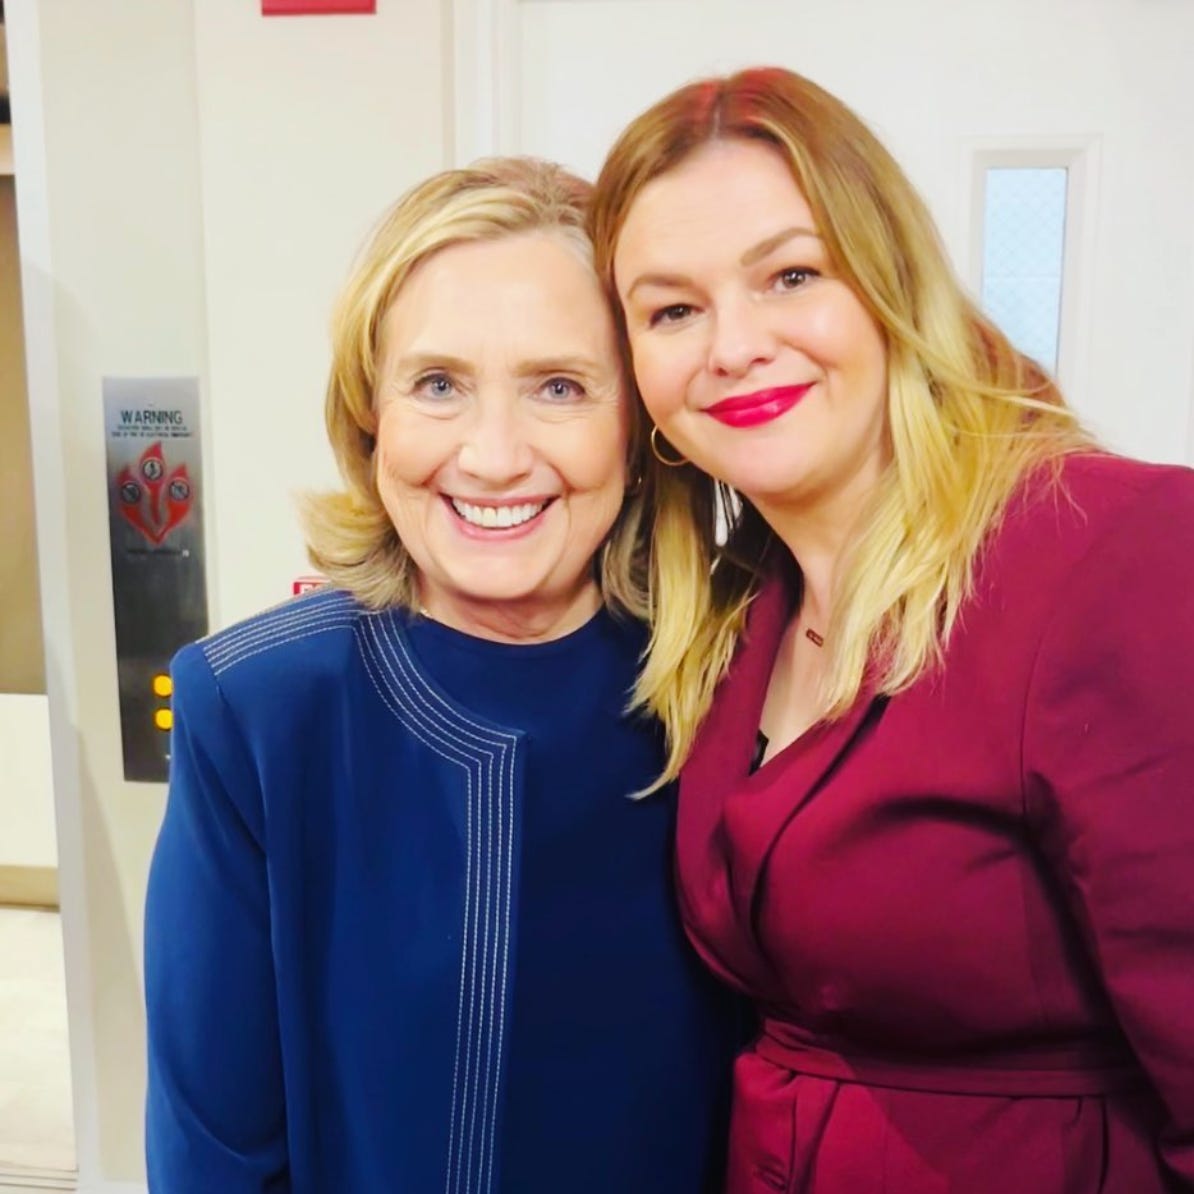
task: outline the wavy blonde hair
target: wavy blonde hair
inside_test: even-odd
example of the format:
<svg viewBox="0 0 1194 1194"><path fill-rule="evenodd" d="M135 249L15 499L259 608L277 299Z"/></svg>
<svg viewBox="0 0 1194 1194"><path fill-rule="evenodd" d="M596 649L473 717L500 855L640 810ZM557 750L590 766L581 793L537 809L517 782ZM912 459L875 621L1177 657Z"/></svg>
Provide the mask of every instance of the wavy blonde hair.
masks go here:
<svg viewBox="0 0 1194 1194"><path fill-rule="evenodd" d="M348 590L368 607L416 606L417 569L383 506L376 484L375 457L377 420L376 399L382 318L417 265L448 246L535 232L558 233L572 243L586 263L594 260L584 221L592 186L552 163L529 158L483 160L467 168L441 172L411 189L383 216L354 265L335 305L332 323L333 358L326 393L324 422L345 487L344 491L307 495L302 508L310 562L335 584ZM641 483L630 485L618 517L598 554L597 579L608 607L645 617L652 464L637 403L630 403L629 476Z"/></svg>
<svg viewBox="0 0 1194 1194"><path fill-rule="evenodd" d="M926 206L891 155L847 105L801 76L780 68L758 68L685 85L633 120L611 150L596 185L589 223L599 272L619 313L619 336L627 342L614 279L614 251L628 212L644 187L714 140L743 139L770 145L785 162L810 206L834 270L849 284L884 333L889 358L887 414L892 457L839 572L826 640L827 670L818 705L822 719L839 717L855 703L865 682L881 693L898 693L939 660L972 583L977 556L1014 490L1029 470L1094 445L1043 368L1023 355L979 312L954 275ZM731 659L760 578L784 549L751 504L689 465L661 476L652 548L651 646L636 694L666 725L670 754L662 782L678 773ZM717 528L719 505L729 525L722 543Z"/></svg>

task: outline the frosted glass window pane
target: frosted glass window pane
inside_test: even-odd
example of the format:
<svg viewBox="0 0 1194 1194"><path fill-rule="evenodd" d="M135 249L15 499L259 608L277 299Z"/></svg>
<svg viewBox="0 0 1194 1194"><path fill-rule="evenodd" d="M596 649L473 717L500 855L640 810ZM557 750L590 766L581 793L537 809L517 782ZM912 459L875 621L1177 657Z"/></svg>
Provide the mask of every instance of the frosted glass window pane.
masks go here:
<svg viewBox="0 0 1194 1194"><path fill-rule="evenodd" d="M1065 168L999 168L986 170L983 264L982 307L1019 349L1053 371L1057 369L1064 249L1067 173Z"/></svg>

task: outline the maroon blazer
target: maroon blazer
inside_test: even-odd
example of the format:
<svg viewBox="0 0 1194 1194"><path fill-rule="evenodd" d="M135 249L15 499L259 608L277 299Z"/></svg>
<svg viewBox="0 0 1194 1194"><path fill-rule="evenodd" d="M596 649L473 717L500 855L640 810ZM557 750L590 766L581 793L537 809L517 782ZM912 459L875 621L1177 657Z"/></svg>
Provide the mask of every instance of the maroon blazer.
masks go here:
<svg viewBox="0 0 1194 1194"><path fill-rule="evenodd" d="M737 1062L728 1187L732 1194L1150 1194L1194 1187L1194 471L1086 455L1065 462L1060 489L1033 482L1015 499L987 547L942 667L889 700L866 693L842 720L812 729L751 775L750 766L769 670L793 600L790 582L770 581L751 609L746 635L682 777L677 870L685 919L692 939L712 969L753 998L763 1016L761 1037Z"/></svg>

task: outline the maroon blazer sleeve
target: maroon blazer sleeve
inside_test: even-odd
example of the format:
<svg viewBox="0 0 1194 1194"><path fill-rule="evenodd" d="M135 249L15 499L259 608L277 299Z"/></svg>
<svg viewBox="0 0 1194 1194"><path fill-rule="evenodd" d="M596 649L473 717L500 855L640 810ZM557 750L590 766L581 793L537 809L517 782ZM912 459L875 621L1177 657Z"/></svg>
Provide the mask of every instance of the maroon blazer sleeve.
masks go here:
<svg viewBox="0 0 1194 1194"><path fill-rule="evenodd" d="M1026 710L1022 758L1028 812L1126 1035L1168 1113L1156 1147L1182 1188L1194 1190L1194 472L1168 470L1115 512L1067 580L1041 638Z"/></svg>

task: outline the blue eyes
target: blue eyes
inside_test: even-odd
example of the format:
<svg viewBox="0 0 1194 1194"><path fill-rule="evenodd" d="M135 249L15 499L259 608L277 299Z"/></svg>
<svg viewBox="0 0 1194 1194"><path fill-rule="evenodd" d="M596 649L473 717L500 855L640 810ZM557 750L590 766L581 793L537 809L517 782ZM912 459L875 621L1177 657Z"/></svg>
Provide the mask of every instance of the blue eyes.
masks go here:
<svg viewBox="0 0 1194 1194"><path fill-rule="evenodd" d="M422 376L413 383L413 394L417 397L437 402L461 397L461 392L450 375L440 370ZM554 375L537 386L534 394L554 403L566 402L586 397L586 391L583 385L573 379Z"/></svg>
<svg viewBox="0 0 1194 1194"><path fill-rule="evenodd" d="M445 399L453 396L455 392L455 387L451 379L447 374L440 372L428 374L416 380L413 389L416 396L437 400Z"/></svg>
<svg viewBox="0 0 1194 1194"><path fill-rule="evenodd" d="M572 379L560 377L554 377L547 380L539 391L547 398L557 401L564 401L584 396L585 392L583 387Z"/></svg>

